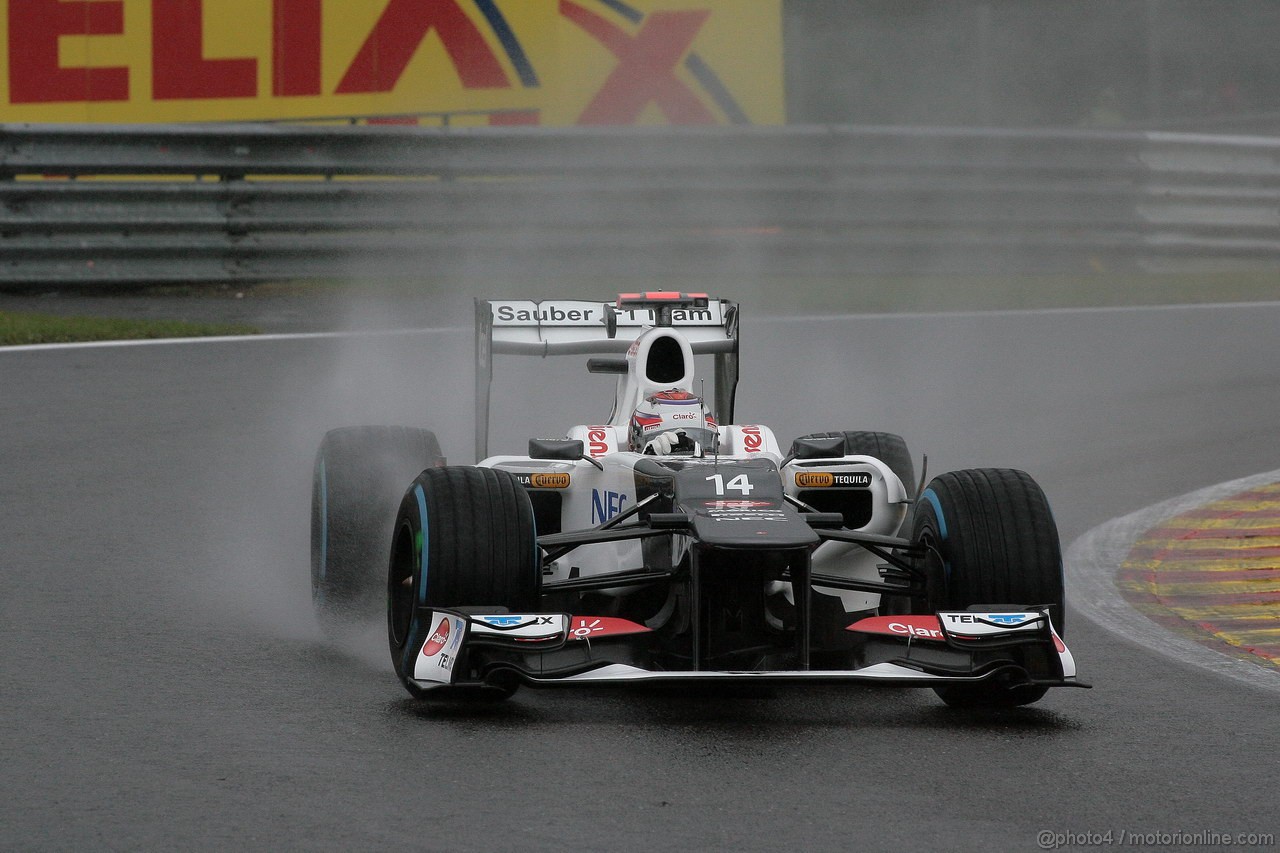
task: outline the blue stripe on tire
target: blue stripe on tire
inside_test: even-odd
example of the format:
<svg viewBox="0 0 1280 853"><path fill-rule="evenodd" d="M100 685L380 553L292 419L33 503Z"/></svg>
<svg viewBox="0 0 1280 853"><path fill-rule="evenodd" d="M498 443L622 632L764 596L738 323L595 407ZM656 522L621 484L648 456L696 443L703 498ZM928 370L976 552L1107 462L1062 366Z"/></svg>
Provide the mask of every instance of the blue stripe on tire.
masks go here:
<svg viewBox="0 0 1280 853"><path fill-rule="evenodd" d="M929 501L933 508L935 516L938 521L939 527L939 534L942 540L946 541L948 537L946 522L938 497L932 489L928 487L923 494L924 498Z"/></svg>
<svg viewBox="0 0 1280 853"><path fill-rule="evenodd" d="M427 587L428 571L429 538L428 525L428 516L424 490L421 484L417 484L414 489L414 494L416 499L419 512L421 539L421 549L419 555L420 563L419 604L425 604Z"/></svg>
<svg viewBox="0 0 1280 853"><path fill-rule="evenodd" d="M941 540L945 542L948 538L948 533L946 520L941 507L939 498L932 489L928 487L922 495L924 499L928 500L933 509L935 517L938 523L938 532ZM947 560L943 564L944 576L949 583L952 571L951 561Z"/></svg>

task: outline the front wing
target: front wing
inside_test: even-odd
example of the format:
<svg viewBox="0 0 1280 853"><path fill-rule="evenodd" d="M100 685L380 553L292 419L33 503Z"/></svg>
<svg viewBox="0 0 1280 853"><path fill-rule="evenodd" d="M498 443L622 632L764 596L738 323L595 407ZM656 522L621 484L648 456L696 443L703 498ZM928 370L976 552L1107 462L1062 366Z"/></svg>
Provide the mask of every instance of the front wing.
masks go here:
<svg viewBox="0 0 1280 853"><path fill-rule="evenodd" d="M407 684L417 692L524 684L537 687L746 682L759 684L872 682L904 686L938 686L999 680L1008 685L1089 687L1077 679L1074 658L1054 629L1047 610L957 611L926 615L869 617L847 627L861 640L853 665L846 669L777 669L680 671L652 667L649 652L655 632L645 626L619 618L549 614L469 614L447 609L431 610L428 639L405 650L415 658L404 671L413 673Z"/></svg>

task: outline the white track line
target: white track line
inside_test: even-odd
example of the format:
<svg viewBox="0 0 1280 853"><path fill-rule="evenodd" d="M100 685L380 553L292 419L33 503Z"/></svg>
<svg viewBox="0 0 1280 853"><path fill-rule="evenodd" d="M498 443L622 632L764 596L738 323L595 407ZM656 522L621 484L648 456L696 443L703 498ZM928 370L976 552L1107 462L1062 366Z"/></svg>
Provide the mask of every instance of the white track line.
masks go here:
<svg viewBox="0 0 1280 853"><path fill-rule="evenodd" d="M469 330L460 327L445 327L305 333L292 333L227 336L119 340L4 346L0 346L0 355L16 352L30 352L147 346L244 342L249 343L292 341L315 339L330 339L409 336L426 334L464 332Z"/></svg>
<svg viewBox="0 0 1280 853"><path fill-rule="evenodd" d="M1073 542L1065 555L1069 604L1106 629L1156 652L1270 691L1280 692L1280 671L1232 657L1164 629L1131 606L1120 593L1114 582L1115 575L1134 544L1143 534L1169 518L1256 487L1280 482L1280 469L1208 487L1155 505L1096 527Z"/></svg>
<svg viewBox="0 0 1280 853"><path fill-rule="evenodd" d="M1280 308L1280 300L1270 301L1225 302L1103 306L1090 306L1002 309L970 309L950 311L919 311L875 312L852 314L806 314L779 316L755 319L751 322L774 323L807 322L825 322L852 319L872 319L881 320L922 318L927 319L1019 316L1032 314L1041 315L1120 313L1143 313L1175 312L1205 309L1240 309L1251 310Z"/></svg>

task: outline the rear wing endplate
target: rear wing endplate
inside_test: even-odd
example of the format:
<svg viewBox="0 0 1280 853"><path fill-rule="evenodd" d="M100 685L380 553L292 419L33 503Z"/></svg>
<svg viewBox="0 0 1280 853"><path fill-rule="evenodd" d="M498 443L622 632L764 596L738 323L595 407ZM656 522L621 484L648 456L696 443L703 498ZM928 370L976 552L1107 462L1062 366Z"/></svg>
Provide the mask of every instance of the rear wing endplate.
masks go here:
<svg viewBox="0 0 1280 853"><path fill-rule="evenodd" d="M476 420L475 433L477 462L487 456L493 355L506 354L546 357L552 355L625 353L642 332L656 323L652 309L619 310L611 303L577 300L476 300L476 362L475 376ZM695 354L715 355L714 387L716 416L724 423L732 423L738 374L739 333L737 304L727 300L710 299L705 307L680 308L672 311L672 324L687 338Z"/></svg>

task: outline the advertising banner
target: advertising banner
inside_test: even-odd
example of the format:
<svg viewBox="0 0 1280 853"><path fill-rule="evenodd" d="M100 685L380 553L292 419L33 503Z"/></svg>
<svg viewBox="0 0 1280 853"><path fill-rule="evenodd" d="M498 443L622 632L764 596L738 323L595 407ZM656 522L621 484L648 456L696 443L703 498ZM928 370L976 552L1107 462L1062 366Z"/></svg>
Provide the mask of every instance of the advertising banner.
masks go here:
<svg viewBox="0 0 1280 853"><path fill-rule="evenodd" d="M227 0L0 0L0 122L347 121L481 125L781 124L786 117L783 102L781 0Z"/></svg>

